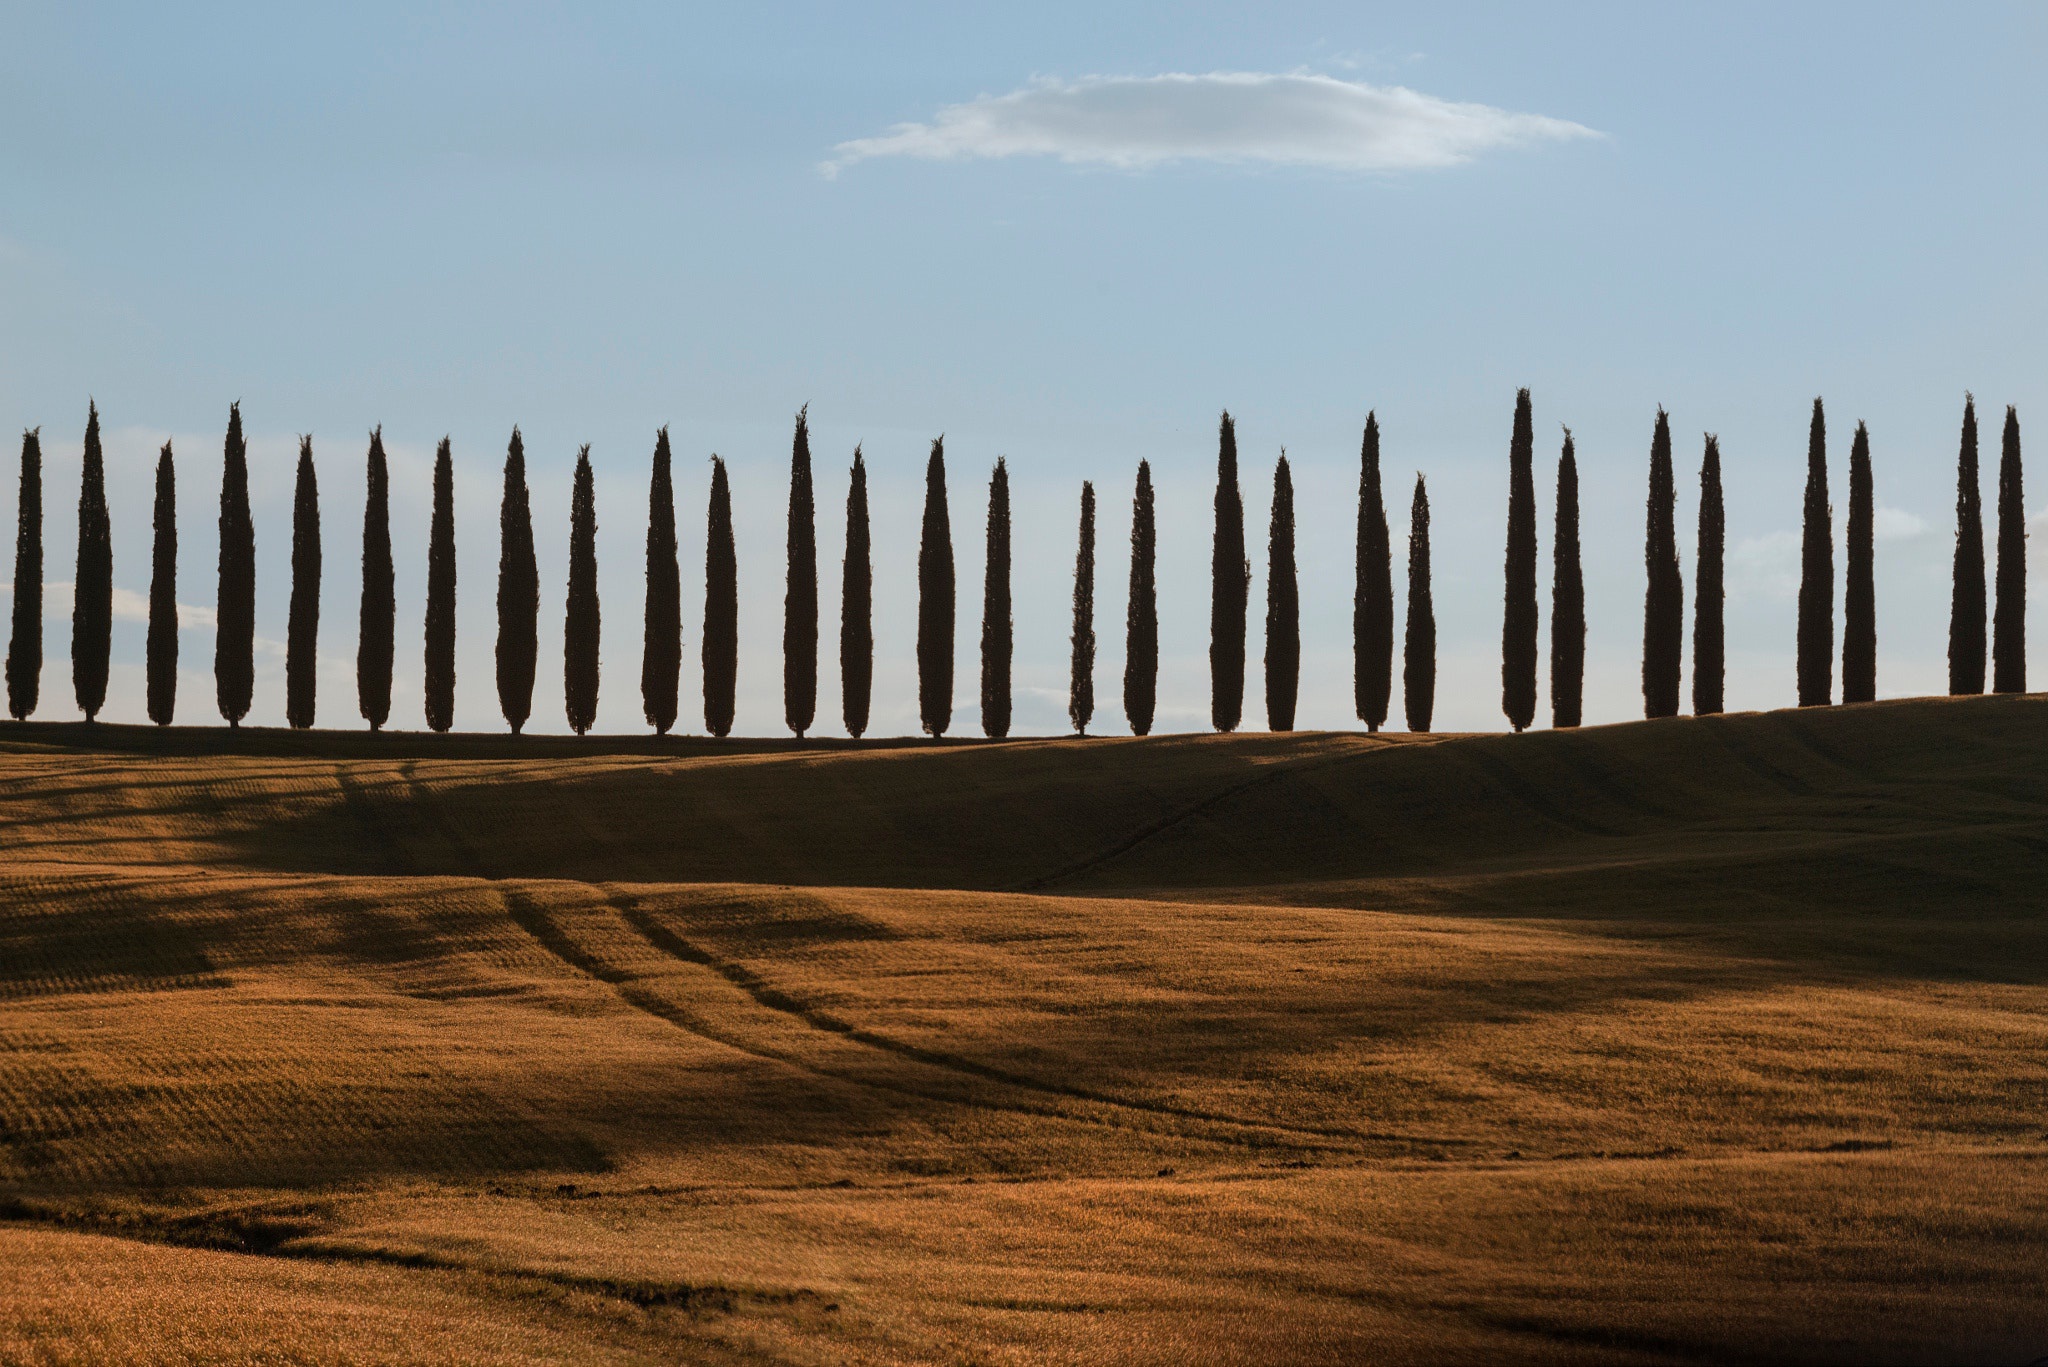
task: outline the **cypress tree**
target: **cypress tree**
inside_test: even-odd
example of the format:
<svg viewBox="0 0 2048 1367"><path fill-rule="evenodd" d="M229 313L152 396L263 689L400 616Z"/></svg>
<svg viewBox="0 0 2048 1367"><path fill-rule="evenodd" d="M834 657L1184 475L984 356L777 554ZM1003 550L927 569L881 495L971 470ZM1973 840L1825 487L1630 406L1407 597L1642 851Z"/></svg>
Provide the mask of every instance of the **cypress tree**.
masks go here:
<svg viewBox="0 0 2048 1367"><path fill-rule="evenodd" d="M1094 708L1093 676L1095 645L1093 618L1095 542L1095 497L1091 482L1083 481L1073 597L1069 715L1077 734L1085 736Z"/></svg>
<svg viewBox="0 0 2048 1367"><path fill-rule="evenodd" d="M987 515L984 602L981 644L981 709L984 734L993 739L1006 738L1011 723L1013 641L1009 485L1005 460L999 456L991 475Z"/></svg>
<svg viewBox="0 0 2048 1367"><path fill-rule="evenodd" d="M249 503L246 449L238 404L231 406L230 423L224 446L224 470L220 500L216 652L215 667L218 706L222 716L235 728L248 711L253 700L255 564L254 532Z"/></svg>
<svg viewBox="0 0 2048 1367"><path fill-rule="evenodd" d="M596 529L594 478L587 443L580 448L573 481L568 579L565 609L564 646L565 711L568 724L577 735L586 734L595 720L599 693L599 663L601 628L595 547Z"/></svg>
<svg viewBox="0 0 2048 1367"><path fill-rule="evenodd" d="M1866 424L1858 422L1850 457L1846 579L1843 602L1844 630L1842 649L1842 701L1846 704L1875 700L1876 638L1874 592L1874 535L1873 480Z"/></svg>
<svg viewBox="0 0 2048 1367"><path fill-rule="evenodd" d="M701 650L704 710L707 731L714 737L727 737L734 723L737 662L737 571L728 474L724 462L714 454L707 526L704 624Z"/></svg>
<svg viewBox="0 0 2048 1367"><path fill-rule="evenodd" d="M1140 460L1133 501L1130 578L1127 613L1127 644L1123 693L1125 714L1133 733L1142 736L1149 734L1155 715L1158 665L1158 623L1156 593L1156 518L1154 494L1148 461Z"/></svg>
<svg viewBox="0 0 2048 1367"><path fill-rule="evenodd" d="M1647 508L1645 553L1647 577L1642 674L1645 717L1654 718L1676 716L1680 706L1684 603L1675 532L1675 490L1668 417L1660 406L1653 437Z"/></svg>
<svg viewBox="0 0 2048 1367"><path fill-rule="evenodd" d="M1828 493L1825 444L1825 424L1822 400L1815 398L1810 426L1807 480L1804 499L1801 579L1798 602L1797 651L1797 693L1799 706L1826 706L1832 702L1833 604L1832 509Z"/></svg>
<svg viewBox="0 0 2048 1367"><path fill-rule="evenodd" d="M6 666L9 711L14 720L26 719L37 708L43 645L42 638L43 569L40 429L23 432L19 489L17 544L13 583L11 634Z"/></svg>
<svg viewBox="0 0 2048 1367"><path fill-rule="evenodd" d="M918 563L919 603L917 646L920 714L923 731L934 737L943 737L951 721L955 611L955 577L943 457L943 437L933 440L926 475L926 492Z"/></svg>
<svg viewBox="0 0 2048 1367"><path fill-rule="evenodd" d="M787 574L783 650L786 724L800 740L811 727L816 715L818 607L815 513L806 407L798 413L793 443L787 537Z"/></svg>
<svg viewBox="0 0 2048 1367"><path fill-rule="evenodd" d="M286 707L288 725L296 729L311 728L316 718L317 674L317 642L322 555L316 474L310 436L302 436L295 478L292 553L292 578L287 632ZM175 631L175 607L173 603L171 628ZM155 608L152 600L152 632Z"/></svg>
<svg viewBox="0 0 2048 1367"><path fill-rule="evenodd" d="M1538 553L1533 480L1533 426L1529 390L1518 390L1510 447L1510 479L1505 560L1505 592L1502 645L1502 702L1504 713L1517 733L1532 724L1536 709L1538 653L1537 561Z"/></svg>
<svg viewBox="0 0 2048 1367"><path fill-rule="evenodd" d="M88 722L93 721L106 700L111 640L112 562L110 524L105 492L104 464L96 405L89 404L78 515L77 569L74 584L72 656L75 697Z"/></svg>
<svg viewBox="0 0 2048 1367"><path fill-rule="evenodd" d="M1952 605L1949 642L1949 692L1953 695L1982 694L1986 675L1986 569L1981 504L1977 423L1973 397L1967 393L1958 461L1956 512L1957 525L1953 560Z"/></svg>
<svg viewBox="0 0 2048 1367"><path fill-rule="evenodd" d="M358 660L357 664L359 711L373 731L380 730L390 713L394 650L395 608L394 570L390 537L388 464L381 437L381 426L372 431L367 459L367 488L364 518Z"/></svg>
<svg viewBox="0 0 2048 1367"><path fill-rule="evenodd" d="M1217 485L1214 502L1214 537L1212 553L1212 604L1210 658L1212 682L1212 724L1218 732L1233 732L1242 721L1247 607L1250 573L1245 548L1243 504L1238 484L1234 422L1226 410L1220 419Z"/></svg>
<svg viewBox="0 0 2048 1367"><path fill-rule="evenodd" d="M679 712L679 680L681 657L681 618L679 557L672 482L672 454L666 425L658 431L650 478L648 529L646 543L646 579L641 687L644 717L660 736L668 734Z"/></svg>
<svg viewBox="0 0 2048 1367"><path fill-rule="evenodd" d="M1996 585L1993 613L1992 665L1994 693L2021 693L2026 691L2025 622L2026 560L2020 431L2015 408L2009 404L2004 425L1999 476Z"/></svg>
<svg viewBox="0 0 2048 1367"><path fill-rule="evenodd" d="M1356 714L1375 733L1387 720L1392 678L1393 624L1390 541L1382 494L1378 427L1375 412L1369 412L1362 439L1354 596L1354 689Z"/></svg>
<svg viewBox="0 0 2048 1367"><path fill-rule="evenodd" d="M167 441L161 449L156 475L153 526L154 538L146 649L146 705L148 717L158 725L170 725L174 715L179 644L179 620L176 593L177 538L174 463L171 443Z"/></svg>
<svg viewBox="0 0 2048 1367"><path fill-rule="evenodd" d="M1265 694L1269 729L1276 732L1292 731L1297 703L1300 661L1299 602L1295 555L1294 498L1290 470L1283 451L1276 464L1269 532L1269 564L1265 654Z"/></svg>
<svg viewBox="0 0 2048 1367"><path fill-rule="evenodd" d="M860 738L868 725L871 698L873 641L871 616L872 576L866 473L860 447L855 447L846 508L846 550L843 564L840 651L843 720L850 736Z"/></svg>
<svg viewBox="0 0 2048 1367"><path fill-rule="evenodd" d="M446 732L452 726L454 701L456 626L456 564L452 502L452 457L450 440L445 435L438 445L433 476L425 626L425 718L432 732Z"/></svg>
<svg viewBox="0 0 2048 1367"><path fill-rule="evenodd" d="M1580 549L1579 485L1571 430L1565 427L1558 466L1554 538L1550 678L1554 728L1578 728L1582 720L1585 637L1585 601Z"/></svg>
<svg viewBox="0 0 2048 1367"><path fill-rule="evenodd" d="M1725 516L1718 437L1706 434L1700 475L1701 493L1698 520L1694 632L1693 711L1697 715L1719 714L1724 708L1725 650L1724 612Z"/></svg>
<svg viewBox="0 0 2048 1367"><path fill-rule="evenodd" d="M1436 670L1436 632L1430 576L1429 508L1424 478L1418 473L1411 509L1411 527L1409 540L1408 587L1403 676L1405 717L1410 732L1429 732L1432 719Z"/></svg>
<svg viewBox="0 0 2048 1367"><path fill-rule="evenodd" d="M515 736L529 718L537 668L538 569L521 434L515 425L510 438L504 470L501 506L501 552L497 590L498 629L495 650L495 672L501 712Z"/></svg>

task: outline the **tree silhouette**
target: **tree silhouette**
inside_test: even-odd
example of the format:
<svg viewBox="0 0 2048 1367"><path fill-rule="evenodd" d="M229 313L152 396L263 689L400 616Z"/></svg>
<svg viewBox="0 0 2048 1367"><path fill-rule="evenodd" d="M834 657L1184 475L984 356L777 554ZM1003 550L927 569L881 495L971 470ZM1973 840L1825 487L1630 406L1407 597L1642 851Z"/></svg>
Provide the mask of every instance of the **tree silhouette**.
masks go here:
<svg viewBox="0 0 2048 1367"><path fill-rule="evenodd" d="M1264 680L1269 730L1282 733L1293 729L1297 701L1300 664L1299 601L1295 557L1294 497L1290 469L1283 450L1276 463L1269 529L1269 553Z"/></svg>
<svg viewBox="0 0 2048 1367"><path fill-rule="evenodd" d="M1250 573L1245 547L1243 504L1238 484L1234 423L1226 410L1220 419L1217 485L1214 504L1215 527L1212 555L1212 603L1210 657L1212 684L1212 724L1218 732L1234 732L1242 719L1247 609Z"/></svg>
<svg viewBox="0 0 2048 1367"><path fill-rule="evenodd" d="M246 449L238 405L231 405L230 422L224 446L224 470L220 499L217 620L215 669L218 707L233 729L250 709L253 696L255 564L254 532L249 503Z"/></svg>
<svg viewBox="0 0 2048 1367"><path fill-rule="evenodd" d="M445 435L438 445L433 476L425 626L425 718L430 729L437 733L449 731L453 720L455 677L456 613L456 564L452 502L452 457L450 441Z"/></svg>
<svg viewBox="0 0 2048 1367"><path fill-rule="evenodd" d="M1430 577L1429 508L1424 478L1418 473L1411 509L1408 570L1408 590L1403 673L1404 708L1408 729L1413 732L1429 732L1432 719L1436 670L1436 631Z"/></svg>
<svg viewBox="0 0 2048 1367"><path fill-rule="evenodd" d="M495 647L495 673L501 712L515 736L529 718L537 669L538 569L522 438L515 425L508 444L501 501L501 543L497 590L497 637Z"/></svg>
<svg viewBox="0 0 2048 1367"><path fill-rule="evenodd" d="M710 735L723 738L730 733L735 715L738 615L736 558L729 481L725 463L714 454L707 520L704 626L701 653L705 724Z"/></svg>
<svg viewBox="0 0 2048 1367"><path fill-rule="evenodd" d="M984 734L993 739L1006 738L1011 724L1013 640L1009 485L1005 460L999 456L991 473L986 530L986 555L981 646L981 709Z"/></svg>
<svg viewBox="0 0 2048 1367"><path fill-rule="evenodd" d="M600 688L601 615L597 586L596 539L597 526L594 499L594 477L587 443L580 448L573 481L568 579L565 606L564 647L565 712L568 723L577 736L587 733L595 720Z"/></svg>
<svg viewBox="0 0 2048 1367"><path fill-rule="evenodd" d="M1529 390L1518 390L1511 438L1502 649L1502 702L1504 714L1518 734L1532 724L1536 709L1539 623L1537 600L1538 553L1533 478L1533 428Z"/></svg>
<svg viewBox="0 0 2048 1367"><path fill-rule="evenodd" d="M11 632L6 671L10 715L18 721L27 718L37 708L43 649L43 569L40 429L29 429L23 434L19 483L17 544L13 582Z"/></svg>
<svg viewBox="0 0 2048 1367"><path fill-rule="evenodd" d="M1387 719L1391 689L1393 638L1393 606L1389 534L1382 493L1377 413L1369 412L1362 440L1354 592L1354 699L1357 716L1367 724L1369 732L1377 732Z"/></svg>
<svg viewBox="0 0 2048 1367"><path fill-rule="evenodd" d="M179 618L176 597L177 538L175 481L172 445L168 441L162 446L156 471L153 534L152 572L146 645L146 714L158 725L170 725L174 715L177 675Z"/></svg>
<svg viewBox="0 0 2048 1367"><path fill-rule="evenodd" d="M919 600L917 646L920 716L925 733L942 738L951 722L955 609L955 578L944 467L942 437L933 440L926 475L926 492L918 562Z"/></svg>
<svg viewBox="0 0 2048 1367"><path fill-rule="evenodd" d="M1554 728L1577 728L1582 722L1585 643L1585 595L1580 549L1579 484L1571 429L1565 427L1558 465L1554 536L1550 678Z"/></svg>
<svg viewBox="0 0 2048 1367"><path fill-rule="evenodd" d="M1725 519L1720 456L1717 436L1706 434L1700 477L1701 493L1698 520L1694 629L1693 712L1701 716L1721 713L1724 706L1725 650L1724 611Z"/></svg>
<svg viewBox="0 0 2048 1367"><path fill-rule="evenodd" d="M367 488L364 521L357 677L360 713L375 732L389 719L394 649L395 611L394 571L390 538L388 465L379 427L372 431L367 459Z"/></svg>
<svg viewBox="0 0 2048 1367"><path fill-rule="evenodd" d="M2025 623L2026 575L2026 536L2023 498L2020 430L2015 407L2008 406L2004 425L1999 476L1996 585L1993 613L1992 663L1994 693L2022 693L2026 691Z"/></svg>
<svg viewBox="0 0 2048 1367"><path fill-rule="evenodd" d="M1953 695L1982 694L1986 675L1986 568L1981 504L1977 423L1973 397L1967 393L1958 460L1955 545L1953 556L1952 604L1949 643L1949 692Z"/></svg>
<svg viewBox="0 0 2048 1367"><path fill-rule="evenodd" d="M644 717L660 736L668 734L679 712L679 680L681 657L681 589L672 479L672 456L666 425L658 430L650 477L641 689Z"/></svg>
<svg viewBox="0 0 2048 1367"><path fill-rule="evenodd" d="M1852 444L1849 475L1850 487L1847 526L1846 580L1843 600L1844 622L1842 649L1842 701L1846 704L1875 700L1876 639L1874 574L1873 481L1867 429L1859 420Z"/></svg>
<svg viewBox="0 0 2048 1367"><path fill-rule="evenodd" d="M1647 511L1645 552L1647 576L1642 677L1645 716L1651 719L1677 715L1680 705L1684 606L1675 530L1675 490L1668 417L1660 405L1653 437Z"/></svg>
<svg viewBox="0 0 2048 1367"><path fill-rule="evenodd" d="M95 719L106 698L111 642L112 586L111 534L104 479L104 464L96 405L89 403L78 511L78 536L71 651L76 702L89 723Z"/></svg>
<svg viewBox="0 0 2048 1367"><path fill-rule="evenodd" d="M1143 736L1149 733L1155 716L1158 666L1158 622L1156 594L1156 516L1153 486L1148 461L1139 461L1133 503L1129 591L1127 603L1127 638L1123 696L1125 715L1134 735Z"/></svg>
<svg viewBox="0 0 2048 1367"><path fill-rule="evenodd" d="M1832 510L1828 493L1823 402L1816 397L1811 418L1802 536L1802 570L1798 601L1797 654L1797 694L1799 706L1826 706L1832 702L1833 592Z"/></svg>
<svg viewBox="0 0 2048 1367"><path fill-rule="evenodd" d="M292 577L287 632L286 683L286 710L288 724L297 730L313 727L317 706L317 643L322 553L316 473L310 436L302 436L295 478L292 551ZM170 603L171 627L175 641L175 602ZM154 631L154 605L152 601L152 627ZM168 447L164 459L168 464Z"/></svg>
<svg viewBox="0 0 2048 1367"><path fill-rule="evenodd" d="M816 712L817 678L818 595L814 499L806 406L797 416L792 451L787 533L787 576L783 641L785 718L788 726L800 740L813 724Z"/></svg>
<svg viewBox="0 0 2048 1367"><path fill-rule="evenodd" d="M843 720L850 736L860 738L868 726L871 698L873 637L871 620L872 572L866 473L860 447L856 447L851 468L846 511L846 548L843 566L840 650Z"/></svg>
<svg viewBox="0 0 2048 1367"><path fill-rule="evenodd" d="M1093 623L1095 540L1095 497L1092 482L1084 481L1082 488L1073 595L1069 716L1077 734L1085 736L1094 708L1093 670L1096 643Z"/></svg>

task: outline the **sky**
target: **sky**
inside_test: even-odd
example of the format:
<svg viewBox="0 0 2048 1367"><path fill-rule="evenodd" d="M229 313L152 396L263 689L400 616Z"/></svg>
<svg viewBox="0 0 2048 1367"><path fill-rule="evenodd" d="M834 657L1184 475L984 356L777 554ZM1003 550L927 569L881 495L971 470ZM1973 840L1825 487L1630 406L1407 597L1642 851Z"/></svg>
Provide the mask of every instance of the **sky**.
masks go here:
<svg viewBox="0 0 2048 1367"><path fill-rule="evenodd" d="M421 648L431 452L445 434L456 453L460 729L501 727L491 670L499 472L512 425L526 437L544 589L534 729L563 730L560 657L571 469L583 442L597 467L604 668L598 729L636 731L648 464L658 426L674 439L684 584L683 730L699 730L703 526L712 452L731 465L742 585L739 733L781 734L781 576L791 423L808 403L820 509L822 734L839 733L836 619L847 463L857 442L869 463L876 549L874 734L915 734L915 556L926 450L944 433L961 599L954 733L976 733L981 531L990 464L1007 459L1015 499L1017 731L1067 732L1068 618L1081 481L1100 494L1095 731L1119 732L1131 479L1143 458L1159 483L1160 730L1206 727L1209 539L1218 413L1237 417L1254 572L1247 725L1260 725L1265 506L1283 447L1298 491L1303 727L1351 727L1351 562L1360 427L1378 414L1399 568L1410 481L1426 476L1433 500L1440 729L1496 729L1509 431L1517 387L1533 390L1545 583L1556 447L1569 424L1581 463L1588 586L1587 720L1640 716L1643 494L1656 409L1672 415L1687 595L1702 433L1719 434L1728 487L1728 706L1789 706L1807 415L1825 397L1839 537L1853 424L1868 422L1876 473L1879 694L1943 692L1958 420L1975 392L1991 458L2005 406L2048 417L2048 186L2039 175L2048 12L2037 5L1265 5L980 6L58 5L22 0L0 12L0 429L42 428L48 570L41 717L73 717L68 608L87 399L105 423L117 587L109 719L139 721L153 460L172 441L180 495L181 723L213 724L214 522L228 404L239 400L250 435L259 571L256 723L281 724L292 466L300 433L313 437L324 520L319 722L358 727L353 671L365 447L379 423L391 450L400 632L393 726L423 726ZM2027 510L2048 527L2048 477L2035 477ZM16 514L12 469L0 477L0 520Z"/></svg>

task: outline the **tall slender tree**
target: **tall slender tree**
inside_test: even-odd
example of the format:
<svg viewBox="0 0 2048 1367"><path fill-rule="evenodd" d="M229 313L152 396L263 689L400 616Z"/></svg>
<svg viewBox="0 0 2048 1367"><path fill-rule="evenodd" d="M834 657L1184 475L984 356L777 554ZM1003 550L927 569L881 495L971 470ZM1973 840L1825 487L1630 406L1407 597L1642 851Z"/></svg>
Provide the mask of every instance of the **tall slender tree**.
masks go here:
<svg viewBox="0 0 2048 1367"><path fill-rule="evenodd" d="M1949 643L1949 692L1953 695L1982 694L1986 676L1986 564L1981 506L1977 423L1973 396L1966 394L1958 461L1955 546L1953 556L1952 604Z"/></svg>
<svg viewBox="0 0 2048 1367"><path fill-rule="evenodd" d="M1138 469L1133 502L1129 590L1127 604L1127 633L1123 699L1128 723L1134 735L1144 736L1150 732L1155 716L1158 666L1158 627L1156 581L1156 510L1149 463L1141 459Z"/></svg>
<svg viewBox="0 0 2048 1367"><path fill-rule="evenodd" d="M568 578L565 602L564 651L565 712L570 728L578 735L586 734L595 721L600 688L601 615L597 584L596 541L597 524L594 497L594 477L587 443L580 448L573 480Z"/></svg>
<svg viewBox="0 0 2048 1367"><path fill-rule="evenodd" d="M1095 495L1091 482L1084 481L1082 488L1073 599L1069 715L1077 734L1085 736L1094 711L1094 659L1095 655L1094 596L1096 521Z"/></svg>
<svg viewBox="0 0 2048 1367"><path fill-rule="evenodd" d="M456 558L452 501L452 456L450 439L444 436L438 445L433 476L424 637L425 718L430 729L437 733L446 732L453 725L456 631Z"/></svg>
<svg viewBox="0 0 2048 1367"><path fill-rule="evenodd" d="M1242 720L1247 613L1250 571L1246 556L1243 505L1238 483L1237 458L1233 419L1226 410L1220 419L1217 485L1214 503L1214 539L1212 553L1212 602L1210 656L1212 684L1212 724L1218 732L1234 732Z"/></svg>
<svg viewBox="0 0 2048 1367"><path fill-rule="evenodd" d="M1992 668L1994 693L2022 693L2026 691L2025 618L2026 596L2026 539L2020 430L2015 407L2008 406L2003 430L1998 493L1996 592L1993 609Z"/></svg>
<svg viewBox="0 0 2048 1367"><path fill-rule="evenodd" d="M1684 605L1675 531L1675 489L1668 417L1660 405L1653 437L1647 506L1645 555L1647 576L1642 677L1645 717L1654 718L1675 716L1680 708Z"/></svg>
<svg viewBox="0 0 2048 1367"><path fill-rule="evenodd" d="M238 404L231 406L230 422L224 446L224 471L220 499L216 651L215 664L217 700L221 715L235 728L247 713L253 700L254 643L255 553L253 523L250 511L246 449Z"/></svg>
<svg viewBox="0 0 2048 1367"><path fill-rule="evenodd" d="M1538 551L1533 476L1533 425L1529 390L1518 390L1511 437L1502 652L1502 703L1504 713L1516 733L1525 730L1534 720L1537 696L1539 618L1537 600Z"/></svg>
<svg viewBox="0 0 2048 1367"><path fill-rule="evenodd" d="M312 727L316 717L317 681L317 644L322 553L317 486L311 436L302 436L295 478L292 553L292 578L287 630L286 707L288 725L298 730Z"/></svg>
<svg viewBox="0 0 2048 1367"><path fill-rule="evenodd" d="M1300 661L1299 601L1295 551L1294 498L1291 472L1283 450L1276 464L1270 521L1264 681L1269 729L1276 732L1292 731L1297 707Z"/></svg>
<svg viewBox="0 0 2048 1367"><path fill-rule="evenodd" d="M37 708L43 653L43 567L40 429L29 429L23 433L19 485L17 545L13 581L11 632L6 671L10 715L17 720L26 719Z"/></svg>
<svg viewBox="0 0 2048 1367"><path fill-rule="evenodd" d="M177 538L175 481L172 445L167 441L162 447L156 469L152 567L146 647L146 714L158 725L170 725L174 715L177 675L179 618L176 597Z"/></svg>
<svg viewBox="0 0 2048 1367"><path fill-rule="evenodd" d="M1013 652L1011 528L1009 486L1005 459L998 457L990 478L986 532L986 552L981 649L981 709L984 734L999 740L1007 736L1012 718L1012 668Z"/></svg>
<svg viewBox="0 0 2048 1367"><path fill-rule="evenodd" d="M104 483L104 464L96 404L89 404L78 514L77 566L74 585L72 660L76 702L89 723L104 705L108 683L112 616L112 557L110 524Z"/></svg>
<svg viewBox="0 0 2048 1367"><path fill-rule="evenodd" d="M1405 718L1410 732L1428 732L1431 726L1436 678L1436 629L1432 596L1429 528L1430 516L1424 477L1418 473L1411 509L1408 567L1408 594L1404 651L1403 685Z"/></svg>
<svg viewBox="0 0 2048 1367"><path fill-rule="evenodd" d="M1822 400L1815 398L1810 426L1807 479L1804 499L1802 545L1802 570L1798 601L1797 651L1797 694L1799 707L1826 706L1832 702L1833 611L1834 607L1832 509L1828 493L1825 422Z"/></svg>
<svg viewBox="0 0 2048 1367"><path fill-rule="evenodd" d="M873 639L871 615L872 593L871 549L866 474L860 446L856 447L851 467L846 512L846 550L843 564L840 651L843 720L850 736L861 738L868 725L871 699Z"/></svg>
<svg viewBox="0 0 2048 1367"><path fill-rule="evenodd" d="M1849 476L1850 486L1847 525L1846 579L1843 598L1844 626L1842 649L1842 701L1846 704L1875 700L1876 642L1874 567L1874 499L1871 460L1866 425L1859 421L1852 443Z"/></svg>
<svg viewBox="0 0 2048 1367"><path fill-rule="evenodd" d="M1387 719L1391 691L1394 621L1389 532L1382 494L1379 433L1375 412L1369 412L1362 440L1354 592L1354 698L1356 714L1375 733Z"/></svg>
<svg viewBox="0 0 2048 1367"><path fill-rule="evenodd" d="M818 620L817 564L814 499L806 406L797 416L792 452L787 532L787 578L783 638L785 719L788 726L800 740L815 721L817 688Z"/></svg>
<svg viewBox="0 0 2048 1367"><path fill-rule="evenodd" d="M707 520L704 626L701 653L704 714L707 732L717 738L730 734L735 717L738 623L737 570L729 479L724 461L714 454Z"/></svg>
<svg viewBox="0 0 2048 1367"><path fill-rule="evenodd" d="M1579 485L1572 432L1565 427L1558 465L1554 537L1550 677L1553 727L1566 729L1578 727L1582 722L1585 639L1585 595L1580 549Z"/></svg>
<svg viewBox="0 0 2048 1367"><path fill-rule="evenodd" d="M367 463L367 486L364 519L357 678L360 713L375 732L389 719L395 639L395 582L390 533L388 464L379 426L371 432Z"/></svg>
<svg viewBox="0 0 2048 1367"><path fill-rule="evenodd" d="M917 645L920 715L925 733L942 738L951 722L955 612L955 575L941 437L933 440L926 473L926 492L918 562L919 602Z"/></svg>
<svg viewBox="0 0 2048 1367"><path fill-rule="evenodd" d="M658 430L650 477L641 691L644 717L660 736L668 733L678 717L681 652L681 593L678 544L672 481L672 454L666 425Z"/></svg>
<svg viewBox="0 0 2048 1367"><path fill-rule="evenodd" d="M495 674L502 715L516 736L529 718L537 667L538 569L522 438L515 425L508 444L501 500L501 545L497 589L497 635L494 652Z"/></svg>
<svg viewBox="0 0 2048 1367"><path fill-rule="evenodd" d="M1724 583L1725 553L1725 515L1718 436L1706 433L1700 477L1701 493L1698 520L1694 627L1693 710L1696 715L1711 715L1723 712L1725 676Z"/></svg>

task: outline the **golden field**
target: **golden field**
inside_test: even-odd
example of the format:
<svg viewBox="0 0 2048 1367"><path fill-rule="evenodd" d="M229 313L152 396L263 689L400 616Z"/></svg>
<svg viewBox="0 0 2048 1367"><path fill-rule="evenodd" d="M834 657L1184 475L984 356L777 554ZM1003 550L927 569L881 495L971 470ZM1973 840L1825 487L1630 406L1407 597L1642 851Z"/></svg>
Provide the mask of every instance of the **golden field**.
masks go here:
<svg viewBox="0 0 2048 1367"><path fill-rule="evenodd" d="M302 1362L2028 1362L2048 1343L2048 699L1917 701L1505 736L1261 735L867 746L0 725L0 1361Z"/></svg>

